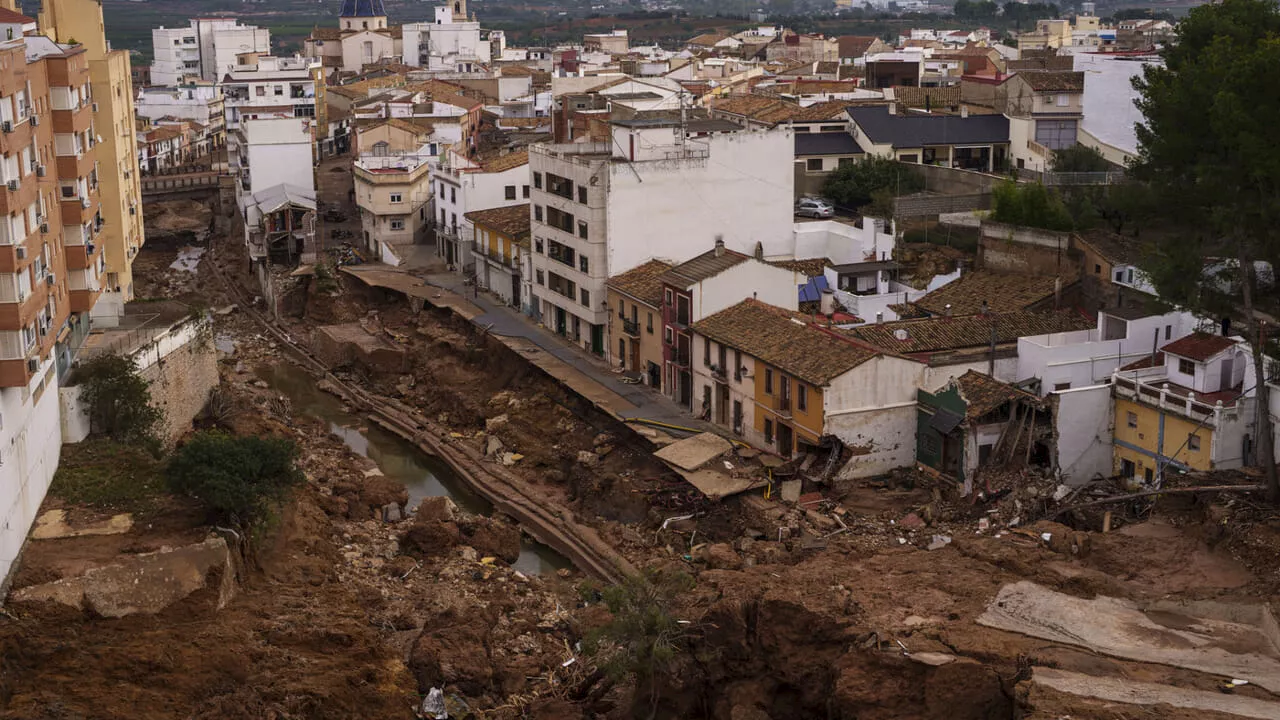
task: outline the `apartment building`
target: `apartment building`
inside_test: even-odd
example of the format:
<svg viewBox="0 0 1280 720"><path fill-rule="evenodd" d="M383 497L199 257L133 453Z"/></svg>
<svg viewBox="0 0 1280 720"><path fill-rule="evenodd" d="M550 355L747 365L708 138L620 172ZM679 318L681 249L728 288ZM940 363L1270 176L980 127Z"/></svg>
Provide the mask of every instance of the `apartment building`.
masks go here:
<svg viewBox="0 0 1280 720"><path fill-rule="evenodd" d="M691 248L710 249L719 235L729 250L755 255L758 245L764 257L789 257L793 248L792 195L793 133L788 127L752 132L724 119L682 124L678 119L613 120L611 141L530 146L530 172L532 179L534 303L530 311L550 328L597 355L606 355L606 280L654 258L687 259Z"/></svg>
<svg viewBox="0 0 1280 720"><path fill-rule="evenodd" d="M183 28L156 28L152 30L153 58L150 75L152 84L163 86L178 86L197 81L218 82L229 69L237 65L237 56L244 53L270 53L270 31L265 28L241 25L233 18L198 18L190 20L190 26Z"/></svg>
<svg viewBox="0 0 1280 720"><path fill-rule="evenodd" d="M529 205L525 203L467 213L467 219L473 226L473 254L476 260L476 277L478 286L494 293L509 305L520 307L525 294L528 272L525 266L528 261L530 224Z"/></svg>
<svg viewBox="0 0 1280 720"><path fill-rule="evenodd" d="M431 163L435 156L426 142L412 149L396 149L387 140L369 141L373 138L361 133L361 144L368 143L369 149L359 155L354 164L355 199L360 210L363 242L375 258L395 267L405 258L408 249L425 239L428 224L432 219L430 214L431 186Z"/></svg>
<svg viewBox="0 0 1280 720"><path fill-rule="evenodd" d="M135 100L135 112L138 120L157 125L163 120L189 121L203 126L213 148L221 147L225 140L225 104L222 87L209 81L174 87L153 87L140 89Z"/></svg>
<svg viewBox="0 0 1280 720"><path fill-rule="evenodd" d="M239 64L222 78L229 163L236 165L236 159L246 155L244 125L246 120L292 118L303 120L314 144L327 133L323 78L319 61L298 56L286 57L245 55L238 58ZM243 173L244 167L231 167L233 174Z"/></svg>
<svg viewBox="0 0 1280 720"><path fill-rule="evenodd" d="M465 215L474 211L527 203L530 197L529 152L523 149L473 160L454 147L443 155L443 161L432 169L437 245L437 251L448 263L469 274L479 270L472 255L472 225Z"/></svg>
<svg viewBox="0 0 1280 720"><path fill-rule="evenodd" d="M89 329L91 313L100 295L104 270L103 248L99 240L104 225L99 203L98 151L89 50L85 45L59 44L47 37L32 34L0 42L0 312L0 491L0 585L10 572L58 464L61 441L58 385Z"/></svg>
<svg viewBox="0 0 1280 720"><path fill-rule="evenodd" d="M96 172L103 224L96 243L102 248L104 278L101 293L91 311L95 326L113 326L118 324L125 303L133 299L132 262L145 240L141 203L141 190L136 150L134 96L128 50L110 50L105 37L101 3L91 0L43 0L39 24L41 30L57 42L78 41L86 51L90 74L89 107L92 111L93 139L96 144ZM85 96L68 93L66 102L84 102Z"/></svg>
<svg viewBox="0 0 1280 720"><path fill-rule="evenodd" d="M654 389L661 389L664 363L663 324L663 290L662 275L673 267L670 263L660 260L651 260L634 268L609 278L607 300L611 314L609 332L609 347L618 349L612 357L613 365L626 372L641 373L645 384Z"/></svg>

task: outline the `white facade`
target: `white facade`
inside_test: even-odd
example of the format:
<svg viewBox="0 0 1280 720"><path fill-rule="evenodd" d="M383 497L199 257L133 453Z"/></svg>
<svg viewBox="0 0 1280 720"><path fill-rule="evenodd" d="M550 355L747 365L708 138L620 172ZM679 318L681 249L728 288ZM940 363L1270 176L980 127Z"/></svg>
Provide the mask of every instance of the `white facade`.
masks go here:
<svg viewBox="0 0 1280 720"><path fill-rule="evenodd" d="M164 86L176 86L195 80L214 82L221 80L223 74L236 67L238 53L270 53L270 33L268 29L241 25L234 19L193 19L187 28L157 28L152 31L153 53L154 60L151 73L152 84Z"/></svg>
<svg viewBox="0 0 1280 720"><path fill-rule="evenodd" d="M1199 323L1190 313L1178 312L1128 320L1110 315L1104 311L1099 313L1098 326L1094 329L1024 337L1018 340L1016 381L1039 378L1041 397L1054 392L1106 383L1117 369L1152 354L1155 350L1194 331Z"/></svg>
<svg viewBox="0 0 1280 720"><path fill-rule="evenodd" d="M883 474L892 469L910 466L915 461L917 428L916 391L925 384L927 366L914 360L886 355L880 355L863 363L831 382L823 391L825 431L840 438L846 445L854 449L854 456L839 473L841 478L869 477Z"/></svg>
<svg viewBox="0 0 1280 720"><path fill-rule="evenodd" d="M435 14L432 22L403 24L402 56L405 64L437 71L471 72L490 62L495 52L500 59L505 49L505 36L499 31L482 31L479 22L468 20L464 15L456 16L449 6L435 7Z"/></svg>
<svg viewBox="0 0 1280 720"><path fill-rule="evenodd" d="M283 118L244 120L243 131L245 142L242 155L242 186L255 192L284 184L314 192L315 185L312 158L312 120Z"/></svg>
<svg viewBox="0 0 1280 720"><path fill-rule="evenodd" d="M1113 409L1110 385L1093 385L1054 392L1058 404L1054 415L1057 455L1055 461L1060 480L1069 485L1082 485L1098 477L1106 478L1113 474L1113 434L1112 423Z"/></svg>
<svg viewBox="0 0 1280 720"><path fill-rule="evenodd" d="M210 84L175 87L154 87L141 89L135 101L135 113L137 117L153 123L158 119L166 116L184 120L190 120L206 125L222 122L222 87Z"/></svg>
<svg viewBox="0 0 1280 720"><path fill-rule="evenodd" d="M723 238L726 247L753 256L759 243L765 257L787 257L793 252L793 136L790 128L712 134L705 137L682 137L678 126L617 125L612 143L584 143L532 146L529 166L534 178L532 231L535 284L533 289L543 321L556 331L579 339L591 333L602 333L606 321L605 288L606 279L657 257L679 262L713 247L716 238ZM547 257L547 247L553 242L571 249L578 263L570 268ZM563 280L558 291L549 285L552 273ZM602 354L604 344L588 340ZM552 183L567 189L556 193ZM547 285L537 283L539 272Z"/></svg>
<svg viewBox="0 0 1280 720"><path fill-rule="evenodd" d="M766 304L794 311L798 309L798 286L804 281L794 272L754 259L750 259L695 284L690 290L692 302L691 321L696 322L749 298L754 298Z"/></svg>
<svg viewBox="0 0 1280 720"><path fill-rule="evenodd" d="M45 496L58 465L62 443L60 421L58 378L52 355L26 387L0 389L0 514L0 589L5 585Z"/></svg>
<svg viewBox="0 0 1280 720"><path fill-rule="evenodd" d="M240 66L227 74L222 83L226 112L226 125L229 132L237 128L242 119L281 117L314 118L316 114L316 84L321 62L312 58L263 56L258 58L256 64Z"/></svg>
<svg viewBox="0 0 1280 720"><path fill-rule="evenodd" d="M460 268L470 262L469 246L473 235L473 226L464 216L468 212L520 204L529 202L530 192L529 166L527 162L499 172L488 172L468 161L460 154L449 150L447 154L449 161L432 168L430 192L434 195L434 218L439 231L449 236L438 247L438 251L452 264Z"/></svg>

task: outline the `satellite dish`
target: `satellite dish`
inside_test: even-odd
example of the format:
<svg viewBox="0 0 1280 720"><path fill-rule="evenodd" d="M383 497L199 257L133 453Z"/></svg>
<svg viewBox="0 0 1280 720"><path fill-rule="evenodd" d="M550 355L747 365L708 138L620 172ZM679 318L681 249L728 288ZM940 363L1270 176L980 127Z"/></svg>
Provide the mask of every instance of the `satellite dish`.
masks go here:
<svg viewBox="0 0 1280 720"><path fill-rule="evenodd" d="M896 330L895 329L894 334L895 338L900 341L906 341L909 336L907 330L900 328Z"/></svg>

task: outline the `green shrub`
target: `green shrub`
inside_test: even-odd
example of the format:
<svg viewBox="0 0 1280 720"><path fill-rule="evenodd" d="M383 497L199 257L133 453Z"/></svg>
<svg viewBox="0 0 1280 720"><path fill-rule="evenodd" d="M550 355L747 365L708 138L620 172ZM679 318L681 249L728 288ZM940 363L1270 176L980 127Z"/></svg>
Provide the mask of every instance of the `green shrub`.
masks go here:
<svg viewBox="0 0 1280 720"><path fill-rule="evenodd" d="M880 157L865 157L857 161L840 166L828 176L823 187L823 195L841 206L859 208L872 203L880 192L887 193L887 197L894 197L924 190L924 180L918 171L906 164ZM885 195L881 195L880 206L884 203Z"/></svg>
<svg viewBox="0 0 1280 720"><path fill-rule="evenodd" d="M105 435L118 442L153 447L158 446L156 432L162 418L162 412L151 404L149 383L139 375L135 361L131 358L116 354L105 354L93 358L83 363L76 371L82 386L81 397L88 409L91 431Z"/></svg>
<svg viewBox="0 0 1280 720"><path fill-rule="evenodd" d="M286 497L290 489L301 481L302 476L295 466L297 450L293 442L278 438L241 437L215 431L206 431L198 434L178 450L170 460L165 473L170 489L175 493L197 499L217 515L217 519L243 528L251 527L270 517L272 507Z"/></svg>
<svg viewBox="0 0 1280 720"><path fill-rule="evenodd" d="M997 222L1055 231L1069 231L1075 226L1072 216L1060 197L1040 183L1016 183L1012 181L1006 181L993 188L991 219Z"/></svg>

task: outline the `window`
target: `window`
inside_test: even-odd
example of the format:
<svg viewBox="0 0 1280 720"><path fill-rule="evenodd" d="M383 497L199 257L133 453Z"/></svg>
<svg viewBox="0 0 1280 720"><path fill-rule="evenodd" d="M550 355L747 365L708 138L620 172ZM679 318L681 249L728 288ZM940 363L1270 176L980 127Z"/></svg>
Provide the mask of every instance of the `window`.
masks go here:
<svg viewBox="0 0 1280 720"><path fill-rule="evenodd" d="M255 87L255 91L256 95L260 97L265 96L266 92L265 90L265 86L259 85Z"/></svg>
<svg viewBox="0 0 1280 720"><path fill-rule="evenodd" d="M578 236L583 239L588 239L588 226L586 222L579 220L578 223Z"/></svg>
<svg viewBox="0 0 1280 720"><path fill-rule="evenodd" d="M390 193L390 203L403 203L402 193Z"/></svg>
<svg viewBox="0 0 1280 720"><path fill-rule="evenodd" d="M704 340L703 346L704 350L704 355L703 359L704 365L709 367L711 364L711 346L712 344L710 340Z"/></svg>
<svg viewBox="0 0 1280 720"><path fill-rule="evenodd" d="M772 394L773 390L773 371L770 369L766 369L765 374L764 389L766 394Z"/></svg>
<svg viewBox="0 0 1280 720"><path fill-rule="evenodd" d="M544 281L544 272L540 269L535 270L536 279L536 283L541 286L545 284Z"/></svg>
<svg viewBox="0 0 1280 720"><path fill-rule="evenodd" d="M1145 482L1150 483L1153 481L1154 477L1153 469L1148 467L1149 468L1144 468L1144 478Z"/></svg>
<svg viewBox="0 0 1280 720"><path fill-rule="evenodd" d="M542 222L543 220L543 210L542 206L534 205L534 215L535 221Z"/></svg>
<svg viewBox="0 0 1280 720"><path fill-rule="evenodd" d="M1055 383L1054 387L1054 391L1058 392L1071 389L1071 382L1064 382L1062 383Z"/></svg>
<svg viewBox="0 0 1280 720"><path fill-rule="evenodd" d="M802 412L807 412L807 386L797 382L797 409Z"/></svg>
<svg viewBox="0 0 1280 720"><path fill-rule="evenodd" d="M390 221L390 230L403 230L405 226L404 225L404 221L400 219L394 219Z"/></svg>
<svg viewBox="0 0 1280 720"><path fill-rule="evenodd" d="M450 188L450 202L456 204L456 188Z"/></svg>
<svg viewBox="0 0 1280 720"><path fill-rule="evenodd" d="M673 303L673 296L671 290L667 289L664 295L664 304L667 306L671 306Z"/></svg>
<svg viewBox="0 0 1280 720"><path fill-rule="evenodd" d="M510 200L516 199L516 185L510 185L504 187L504 195L505 199Z"/></svg>
<svg viewBox="0 0 1280 720"><path fill-rule="evenodd" d="M1127 423L1128 428L1138 428L1138 423L1137 414L1133 412L1128 412L1126 417Z"/></svg>
<svg viewBox="0 0 1280 720"><path fill-rule="evenodd" d="M530 195L530 185L522 185L522 195L523 199L529 199Z"/></svg>
<svg viewBox="0 0 1280 720"><path fill-rule="evenodd" d="M535 252L542 254L544 251L544 246L543 239L539 238L535 238Z"/></svg>
<svg viewBox="0 0 1280 720"><path fill-rule="evenodd" d="M765 444L773 444L773 420L766 418L764 422L764 426Z"/></svg>
<svg viewBox="0 0 1280 720"><path fill-rule="evenodd" d="M580 289L580 300L581 304L585 307L590 307L590 295L588 290L584 289Z"/></svg>
<svg viewBox="0 0 1280 720"><path fill-rule="evenodd" d="M653 322L653 315L650 311L647 315L647 327L646 327L648 334L653 334L654 329Z"/></svg>
<svg viewBox="0 0 1280 720"><path fill-rule="evenodd" d="M543 185L543 180L542 173L538 172L533 172L533 184L534 188L542 190Z"/></svg>
<svg viewBox="0 0 1280 720"><path fill-rule="evenodd" d="M743 367L742 362L742 354L740 349L734 349L734 360L735 362L733 370L735 374L735 378L739 381L741 380L740 376L738 375Z"/></svg>
<svg viewBox="0 0 1280 720"><path fill-rule="evenodd" d="M1165 330L1164 337L1166 341L1171 340L1171 325L1166 325Z"/></svg>
<svg viewBox="0 0 1280 720"><path fill-rule="evenodd" d="M1130 460L1125 459L1121 461L1121 477L1130 478L1134 477L1136 472L1136 465Z"/></svg>
<svg viewBox="0 0 1280 720"><path fill-rule="evenodd" d="M823 169L823 160L820 158L811 158L806 160L806 170L812 172L821 172Z"/></svg>
<svg viewBox="0 0 1280 720"><path fill-rule="evenodd" d="M1193 362L1187 359L1179 359L1179 372L1186 375L1190 375L1194 376L1195 370L1195 366Z"/></svg>
<svg viewBox="0 0 1280 720"><path fill-rule="evenodd" d="M275 85L273 88L273 94L278 97L284 95L283 85Z"/></svg>
<svg viewBox="0 0 1280 720"><path fill-rule="evenodd" d="M577 187L578 202L582 204L587 204L587 188L581 185Z"/></svg>
<svg viewBox="0 0 1280 720"><path fill-rule="evenodd" d="M1095 264L1095 274L1100 274L1101 270L1101 265L1099 264Z"/></svg>
<svg viewBox="0 0 1280 720"><path fill-rule="evenodd" d="M673 333L672 328L668 326L664 328L664 343L667 345L673 345Z"/></svg>
<svg viewBox="0 0 1280 720"><path fill-rule="evenodd" d="M585 274L589 272L589 263L588 258L584 255L579 255L579 268L581 272Z"/></svg>
<svg viewBox="0 0 1280 720"><path fill-rule="evenodd" d="M1201 450L1201 440L1199 434L1190 434L1187 442L1188 450L1193 452Z"/></svg>

